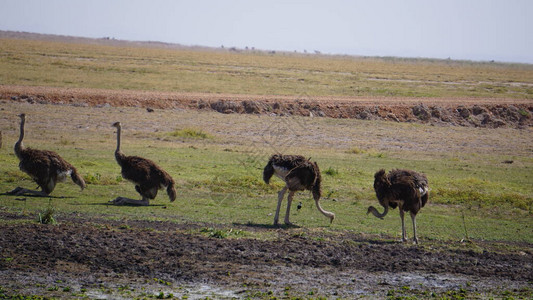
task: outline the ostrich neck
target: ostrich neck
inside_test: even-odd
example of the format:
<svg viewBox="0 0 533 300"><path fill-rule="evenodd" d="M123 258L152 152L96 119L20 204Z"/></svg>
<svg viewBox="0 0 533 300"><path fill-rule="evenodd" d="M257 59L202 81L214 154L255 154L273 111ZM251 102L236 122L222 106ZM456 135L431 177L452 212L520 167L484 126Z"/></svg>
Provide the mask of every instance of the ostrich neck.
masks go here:
<svg viewBox="0 0 533 300"><path fill-rule="evenodd" d="M23 119L21 120L20 129L20 133L19 138L15 145L15 153L20 157L19 155L20 153L24 148L23 142L24 134L24 130L25 120Z"/></svg>
<svg viewBox="0 0 533 300"><path fill-rule="evenodd" d="M318 199L315 199L315 203L317 207L317 208L319 211L320 212L324 215L331 218L332 217L336 216L335 215L334 213L327 211L322 208Z"/></svg>
<svg viewBox="0 0 533 300"><path fill-rule="evenodd" d="M119 153L120 151L121 135L121 128L119 127L117 127L117 145L115 153Z"/></svg>
<svg viewBox="0 0 533 300"><path fill-rule="evenodd" d="M388 208L389 208L387 204L385 207L384 205L384 212L380 214L374 207L372 207L372 211L371 211L373 215L379 218L382 218L386 216L388 212Z"/></svg>
<svg viewBox="0 0 533 300"><path fill-rule="evenodd" d="M123 160L124 156L120 151L121 135L121 128L119 127L117 127L117 145L115 153L115 157L118 163L121 164L122 160Z"/></svg>

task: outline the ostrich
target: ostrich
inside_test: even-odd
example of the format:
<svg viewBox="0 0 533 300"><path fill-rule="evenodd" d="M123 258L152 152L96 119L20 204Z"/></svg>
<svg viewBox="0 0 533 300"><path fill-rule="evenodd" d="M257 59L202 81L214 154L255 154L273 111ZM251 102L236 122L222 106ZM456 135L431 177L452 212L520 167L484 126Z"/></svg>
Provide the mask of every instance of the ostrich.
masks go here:
<svg viewBox="0 0 533 300"><path fill-rule="evenodd" d="M20 170L28 174L38 185L42 191L36 191L18 187L7 194L16 195L31 194L44 197L49 195L54 189L58 181L65 181L67 176L70 175L71 179L83 190L86 186L85 182L78 173L75 167L66 161L53 151L25 148L23 144L24 130L26 116L24 113L19 115L21 120L20 125L20 136L14 147L14 152L20 161L19 166Z"/></svg>
<svg viewBox="0 0 533 300"><path fill-rule="evenodd" d="M154 199L161 188L166 188L167 193L171 202L176 199L176 191L174 185L174 181L170 175L155 163L151 160L135 156L126 156L120 151L121 129L121 122L115 122L112 126L117 128L117 147L115 153L116 162L121 166L121 173L122 177L134 183L136 191L142 196L142 200L138 200L122 197L118 197L110 202L116 205L134 205L145 206L149 205L149 200Z"/></svg>
<svg viewBox="0 0 533 300"><path fill-rule="evenodd" d="M374 189L379 202L384 207L384 211L381 215L374 206L369 207L367 213L371 213L375 216L382 219L387 215L389 207L396 208L398 205L402 224L402 242L408 241L404 222L404 212L410 212L413 225L414 241L418 245L418 240L416 232L416 215L421 208L425 205L428 200L428 181L425 175L414 171L397 169L391 170L387 175L383 169L382 169L375 173Z"/></svg>
<svg viewBox="0 0 533 300"><path fill-rule="evenodd" d="M287 155L274 154L270 158L263 172L263 179L267 185L274 174L283 180L287 184L282 190L278 192L278 202L274 221L274 225L278 225L280 208L285 192L289 190L288 200L284 224L291 225L289 218L292 199L296 191L311 190L318 210L323 214L330 219L330 223L334 221L335 215L334 213L323 210L319 202L321 195L321 177L319 168L316 162L312 162L302 156L296 155Z"/></svg>

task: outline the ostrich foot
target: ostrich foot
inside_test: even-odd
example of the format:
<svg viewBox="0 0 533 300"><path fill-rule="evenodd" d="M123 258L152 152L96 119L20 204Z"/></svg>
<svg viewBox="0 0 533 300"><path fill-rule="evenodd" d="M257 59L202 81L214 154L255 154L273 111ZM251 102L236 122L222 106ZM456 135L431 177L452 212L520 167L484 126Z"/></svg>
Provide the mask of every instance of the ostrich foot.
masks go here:
<svg viewBox="0 0 533 300"><path fill-rule="evenodd" d="M419 245L417 244L419 244L418 240L419 239L415 237L413 240L413 244Z"/></svg>
<svg viewBox="0 0 533 300"><path fill-rule="evenodd" d="M121 205L140 206L145 206L149 205L149 201L146 199L141 200L137 200L129 198L123 197L118 197L114 199L108 202L115 205Z"/></svg>
<svg viewBox="0 0 533 300"><path fill-rule="evenodd" d="M41 191L38 191L26 189L21 187L18 187L9 192L5 193L7 195L16 195L14 196L32 195L41 197L45 197L49 196L45 193Z"/></svg>
<svg viewBox="0 0 533 300"><path fill-rule="evenodd" d="M11 191L4 193L7 195L20 195L20 192L24 189L20 187L18 187L16 188Z"/></svg>

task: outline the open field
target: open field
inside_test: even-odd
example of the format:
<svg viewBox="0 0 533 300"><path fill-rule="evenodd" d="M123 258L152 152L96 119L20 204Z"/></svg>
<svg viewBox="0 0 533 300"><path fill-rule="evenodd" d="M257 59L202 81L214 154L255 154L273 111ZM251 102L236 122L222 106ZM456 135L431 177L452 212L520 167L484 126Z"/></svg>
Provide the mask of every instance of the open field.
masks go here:
<svg viewBox="0 0 533 300"><path fill-rule="evenodd" d="M342 297L405 295L426 297L434 292L438 297L531 296L531 283L533 182L531 176L533 143L530 129L449 127L378 121L234 114L178 109L157 109L151 113L142 108L122 107L83 107L68 105L33 104L4 100L0 116L4 147L0 151L0 191L7 191L16 186L35 187L28 177L18 170L12 147L18 135L18 112L28 113L26 145L57 151L77 167L90 186L82 192L71 182L58 185L53 195L68 197L47 199L0 196L3 235L0 268L4 279L0 284L8 294L31 294L61 297L145 297L159 295L253 298L286 297ZM303 154L318 162L324 175L322 207L337 213L337 218L332 225L317 211L308 193L299 193L295 201L304 203L301 211L293 210L291 218L299 227L278 229L271 227L277 192L282 186L278 179L269 187L261 181L262 168L269 154L277 151ZM373 174L378 168L408 167L427 173L431 187L430 204L420 212L418 219L420 246L399 243L400 224L397 212L393 211L383 221L366 215L366 207L376 202L372 189ZM178 183L178 200L171 204L162 192L149 207L113 207L105 203L118 196L137 197L132 184L121 180L120 171L114 160L115 135L111 123L118 120L124 122L123 152L151 158L166 168ZM34 219L49 206L53 206L58 225L37 225Z"/></svg>
<svg viewBox="0 0 533 300"><path fill-rule="evenodd" d="M388 58L369 58L195 48L153 43L137 43L103 39L87 39L0 32L0 127L3 145L0 149L0 194L17 186L35 189L35 183L19 169L13 146L18 137L19 113L27 113L25 146L56 151L76 167L89 186L82 192L72 182L60 183L49 198L0 195L0 298L111 298L254 299L387 298L392 299L533 298L533 66L527 65ZM365 214L368 206L377 204L372 185L374 173L379 169L408 168L428 174L431 191L428 205L417 216L419 245L398 243L401 233L399 216L395 209L383 220ZM262 169L270 155L277 152L301 154L319 163L323 178L322 208L337 213L333 225L316 210L309 192L297 193L294 203L302 202L302 210L291 210L292 227L272 227L280 181L274 178L270 186L262 182ZM123 123L122 152L150 158L166 169L177 182L178 199L171 204L162 190L149 207L117 207L107 203L118 196L138 198L133 185L123 180L114 158L116 134L111 124L117 120ZM37 223L49 212L58 224ZM410 221L406 231L412 236Z"/></svg>
<svg viewBox="0 0 533 300"><path fill-rule="evenodd" d="M4 96L42 103L67 103L81 105L135 106L157 108L192 108L230 113L277 114L423 123L495 128L502 127L528 127L533 125L533 65L422 59L376 58L280 53L187 47L176 45L26 34L0 31L0 93ZM69 88L68 92L57 87Z"/></svg>
<svg viewBox="0 0 533 300"><path fill-rule="evenodd" d="M101 39L74 39L66 37L39 35L30 37L41 40L15 39L26 37L21 33L0 32L0 83L4 85L21 85L122 90L224 94L347 97L384 97L477 98L480 103L488 99L531 99L533 95L533 66L525 64L480 63L464 61L392 58L376 58L279 53L273 54L260 51L198 50L186 47L166 48L151 44L139 45L132 43Z"/></svg>

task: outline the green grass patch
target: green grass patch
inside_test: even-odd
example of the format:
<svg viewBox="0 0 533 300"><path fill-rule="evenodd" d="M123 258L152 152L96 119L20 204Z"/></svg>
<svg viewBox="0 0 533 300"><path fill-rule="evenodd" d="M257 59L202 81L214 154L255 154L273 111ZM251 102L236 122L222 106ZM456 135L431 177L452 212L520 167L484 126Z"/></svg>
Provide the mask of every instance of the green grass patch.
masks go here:
<svg viewBox="0 0 533 300"><path fill-rule="evenodd" d="M177 137L189 139L212 139L215 137L214 136L208 133L207 133L200 129L192 128L186 128L182 129L177 129L169 133L169 135L173 137Z"/></svg>
<svg viewBox="0 0 533 300"><path fill-rule="evenodd" d="M277 150L278 144L260 139L266 124L273 124L278 118L180 111L178 118L175 111L161 111L157 119L149 119L154 115L138 108L111 108L105 109L50 105L29 105L24 107L29 117L25 142L28 147L54 150L76 167L88 184L83 192L68 177L66 182L57 184L52 196L66 196L53 201L54 219L61 224L63 215L79 215L117 220L145 220L210 224L202 227L211 228L221 237L275 239L275 233L250 231L243 235L234 235L233 224L260 228L272 225L279 192L285 184L275 176L268 185L263 182L262 171L269 156ZM295 119L304 124L307 132L291 137L293 143L283 150L288 154L301 154L317 162L323 174L321 206L337 215L333 224L319 213L309 191L296 192L290 221L307 230L332 232L355 231L379 238L394 240L400 236L400 221L397 210L392 210L384 220L365 214L369 205L378 205L373 186L374 173L380 169L406 168L426 173L431 188L429 202L417 216L419 238L424 242L460 241L467 237L471 240L533 242L532 200L533 196L532 161L529 149L533 149L528 133L521 130L456 128L382 122L319 118ZM119 207L107 203L118 196L141 199L132 183L122 179L114 154L116 142L109 120L129 119L122 143L124 154L149 158L165 169L176 181L177 199L171 203L163 189L147 207ZM36 185L29 177L18 169L18 161L11 147L0 148L0 192L9 191L18 186L35 189ZM33 218L48 208L48 199L0 195L0 209ZM13 145L18 137L16 115L20 108L17 103L5 103L0 114L0 126L13 129L2 132L5 145ZM197 128L200 123L203 133L216 132L216 138L208 140L191 138L161 139L159 128L164 128L167 123L180 128ZM83 125L81 129L66 126L58 127L52 123L34 124L37 118ZM382 141L393 137L398 140L398 147L386 148ZM347 136L365 138L346 143L338 143ZM61 138L75 142L75 147L58 143ZM15 224L21 220L0 220ZM286 204L284 199L281 213L283 217ZM303 205L299 211L295 207L300 201ZM513 145L511 138L522 141ZM512 158L513 164L501 163ZM474 139L475 147L467 147ZM421 148L419 140L427 141ZM92 116L89 124L86 116Z"/></svg>

